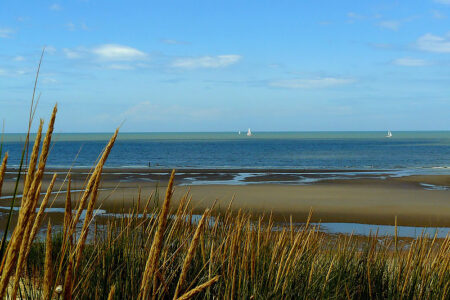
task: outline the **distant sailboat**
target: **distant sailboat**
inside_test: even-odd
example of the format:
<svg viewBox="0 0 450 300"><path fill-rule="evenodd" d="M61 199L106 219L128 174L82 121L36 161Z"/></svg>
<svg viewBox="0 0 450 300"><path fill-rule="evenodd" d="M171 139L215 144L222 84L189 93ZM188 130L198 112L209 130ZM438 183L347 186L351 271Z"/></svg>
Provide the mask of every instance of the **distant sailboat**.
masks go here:
<svg viewBox="0 0 450 300"><path fill-rule="evenodd" d="M252 133L250 127L247 132L247 136L252 136Z"/></svg>
<svg viewBox="0 0 450 300"><path fill-rule="evenodd" d="M241 135L241 131L238 131L238 134Z"/></svg>
<svg viewBox="0 0 450 300"><path fill-rule="evenodd" d="M388 130L387 135L384 137L389 138L393 137L392 136L392 134L390 130Z"/></svg>

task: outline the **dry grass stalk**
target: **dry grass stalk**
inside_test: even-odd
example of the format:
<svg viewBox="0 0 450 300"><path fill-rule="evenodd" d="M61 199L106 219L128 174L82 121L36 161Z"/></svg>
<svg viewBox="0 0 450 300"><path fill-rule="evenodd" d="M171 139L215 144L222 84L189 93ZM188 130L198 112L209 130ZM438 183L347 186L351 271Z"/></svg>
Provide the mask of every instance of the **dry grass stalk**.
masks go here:
<svg viewBox="0 0 450 300"><path fill-rule="evenodd" d="M109 141L103 152L101 157L98 162L93 172L90 177L80 201L77 212L75 216L72 220L71 226L69 227L68 232L66 236L66 240L63 240L61 251L61 261L59 265L59 269L56 278L58 280L61 271L63 259L67 250L68 241L68 237L71 237L75 231L76 225L78 222L84 208L86 204L87 199L90 195L94 187L94 185L97 179L97 175L101 174L104 164L113 146L118 134L118 128L115 132ZM77 247L82 245L78 243Z"/></svg>
<svg viewBox="0 0 450 300"><path fill-rule="evenodd" d="M40 120L40 122L32 152L30 159L30 161L27 174L25 178L24 188L23 189L23 193L24 197L25 197L27 193L34 176L39 150L43 125L43 120Z"/></svg>
<svg viewBox="0 0 450 300"><path fill-rule="evenodd" d="M6 172L6 166L8 157L8 153L6 153L3 158L2 163L0 167L0 196L1 198L2 185L3 185L5 170Z"/></svg>
<svg viewBox="0 0 450 300"><path fill-rule="evenodd" d="M110 290L108 297L108 300L112 300L114 299L115 289L115 285L113 285Z"/></svg>
<svg viewBox="0 0 450 300"><path fill-rule="evenodd" d="M148 297L149 289L149 284L150 280L153 280L156 271L158 267L159 258L162 246L164 233L166 228L167 222L167 217L169 212L170 202L172 197L173 191L173 185L175 173L175 170L173 170L170 177L167 188L165 197L160 214L159 218L158 227L154 237L150 251L142 278L140 290L140 298L145 299Z"/></svg>
<svg viewBox="0 0 450 300"><path fill-rule="evenodd" d="M36 217L31 231L30 238L28 242L27 250L27 254L28 256L31 246L31 245L41 225L42 220L44 216L45 210L46 207L51 194L56 180L57 175L56 172L53 176L51 181L47 189L47 190Z"/></svg>
<svg viewBox="0 0 450 300"><path fill-rule="evenodd" d="M47 230L46 242L45 255L44 271L43 292L42 299L46 300L50 299L52 287L52 277L53 273L52 266L52 242L51 227L51 223L49 219Z"/></svg>
<svg viewBox="0 0 450 300"><path fill-rule="evenodd" d="M395 233L394 237L395 245L395 250L398 251L398 229L397 220L397 216L395 216Z"/></svg>
<svg viewBox="0 0 450 300"><path fill-rule="evenodd" d="M76 224L77 224L84 208L86 206L86 202L92 191L96 178L96 174L101 173L102 170L108 156L114 144L118 134L118 128L115 132L106 146L104 151L93 172L90 177L79 203L78 209L76 214L72 221L72 225L69 232L68 236L70 236L74 233Z"/></svg>
<svg viewBox="0 0 450 300"><path fill-rule="evenodd" d="M66 271L64 283L64 298L65 300L69 300L72 299L73 281L73 259L74 258L70 257Z"/></svg>
<svg viewBox="0 0 450 300"><path fill-rule="evenodd" d="M328 270L323 287L322 292L322 294L325 289L327 284L333 267L336 257L335 255L334 257L333 257Z"/></svg>
<svg viewBox="0 0 450 300"><path fill-rule="evenodd" d="M36 215L35 211L39 197L42 183L42 179L50 147L51 139L54 127L55 118L56 118L57 107L55 104L49 124L46 135L44 139L38 167L37 171L35 173L35 167L39 151L43 122L41 119L40 124L31 155L29 169L25 181L23 195L27 197L22 200L22 206L25 200L29 211L24 214L25 218L24 224L25 228L22 229L21 245L17 262L16 268L14 285L12 291L12 298L16 298L16 294L19 287L19 281L24 264L28 254L27 250L28 245L32 243L32 239L30 239L31 233Z"/></svg>
<svg viewBox="0 0 450 300"><path fill-rule="evenodd" d="M291 244L293 243L294 239L294 235L293 220L292 215L290 215L290 238Z"/></svg>
<svg viewBox="0 0 450 300"><path fill-rule="evenodd" d="M42 202L39 210L36 216L34 212L37 202L38 196L35 196L36 200L34 201L34 205L23 237L19 255L16 268L15 278L14 285L12 291L12 299L16 298L17 291L19 287L19 280L25 263L28 256L34 239L41 224L45 209L56 179L56 175L55 173L49 185L45 196ZM38 195L41 187L41 183L37 190L36 194Z"/></svg>
<svg viewBox="0 0 450 300"><path fill-rule="evenodd" d="M198 286L186 293L181 296L182 297L177 298L177 300L186 300L190 299L196 295L214 284L219 280L220 276L218 275L213 278L205 283Z"/></svg>
<svg viewBox="0 0 450 300"><path fill-rule="evenodd" d="M90 224L93 216L94 206L97 198L99 185L102 172L98 171L91 195L91 199L88 205L86 212L86 217L85 217L80 237L79 237L75 252L76 252L75 268L75 274L78 269L81 259L81 257L87 237L89 229Z"/></svg>
<svg viewBox="0 0 450 300"><path fill-rule="evenodd" d="M147 199L143 212L143 219L146 220L148 209L149 206L152 198L153 198L154 192L153 190Z"/></svg>
<svg viewBox="0 0 450 300"><path fill-rule="evenodd" d="M209 209L206 209L200 221L199 222L193 238L192 240L184 261L182 269L178 282L173 299L177 299L178 296L183 286L185 279L186 279L187 271L192 260L203 228L205 221L205 220L209 213Z"/></svg>
<svg viewBox="0 0 450 300"><path fill-rule="evenodd" d="M53 109L48 128L43 142L40 159L39 158L39 163L34 180L40 183L44 174L44 171L49 153L52 135L53 134L54 126L57 110L57 105L55 105Z"/></svg>
<svg viewBox="0 0 450 300"><path fill-rule="evenodd" d="M57 106L55 105L43 145L38 168L33 179L30 187L22 203L17 224L13 233L2 263L0 283L0 298L3 298L6 292L7 286L17 259L18 255L22 254L23 258L25 249L22 247L22 241L24 233L27 228L30 217L34 212L32 211L35 206L35 202L37 201L36 192L40 186L47 158L56 115L57 110ZM30 155L34 157L39 154L34 152ZM34 147L32 151L38 151L38 147ZM20 251L21 247L24 251Z"/></svg>
<svg viewBox="0 0 450 300"><path fill-rule="evenodd" d="M22 193L21 212L27 201L29 199L28 195L28 191L31 183L34 178L35 168L39 153L39 148L41 141L41 136L43 125L43 120L40 120L40 124L38 130L31 155L30 162ZM30 208L31 212L31 216L34 215L35 204ZM30 224L27 224L25 229L22 229L28 234ZM15 227L14 232L22 228ZM11 242L8 246L6 253L8 253ZM2 263L2 270L4 265L3 264L5 261L5 256ZM22 248L22 242L21 245ZM28 136L27 139L28 141Z"/></svg>
<svg viewBox="0 0 450 300"><path fill-rule="evenodd" d="M63 230L64 234L63 241L67 240L67 236L72 219L72 215L71 198L71 176L69 172L68 177L67 188L65 205L64 222L63 226L64 226Z"/></svg>

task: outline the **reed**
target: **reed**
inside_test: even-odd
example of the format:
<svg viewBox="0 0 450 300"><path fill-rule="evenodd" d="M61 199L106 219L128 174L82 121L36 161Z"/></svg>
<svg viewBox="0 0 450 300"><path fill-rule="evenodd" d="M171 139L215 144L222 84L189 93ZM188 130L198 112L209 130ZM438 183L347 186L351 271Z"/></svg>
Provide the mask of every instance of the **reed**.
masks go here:
<svg viewBox="0 0 450 300"><path fill-rule="evenodd" d="M174 299L177 299L178 295L180 292L186 278L188 269L191 262L194 256L195 251L204 225L205 219L208 214L208 210L206 210L203 215L200 221L199 222L193 237L183 264L180 276L178 282L176 290L175 289Z"/></svg>
<svg viewBox="0 0 450 300"><path fill-rule="evenodd" d="M44 270L43 289L42 299L46 300L50 298L51 294L52 278L53 273L52 266L52 232L50 220L49 220L48 224L46 241L45 254Z"/></svg>
<svg viewBox="0 0 450 300"><path fill-rule="evenodd" d="M108 296L108 300L113 300L114 298L115 290L115 286L114 284L111 288L111 289Z"/></svg>
<svg viewBox="0 0 450 300"><path fill-rule="evenodd" d="M219 280L220 276L216 275L218 276L216 276L203 284L202 284L182 295L182 296L176 299L181 300L187 300L192 298L197 294L201 293L204 290L208 288L214 284Z"/></svg>
<svg viewBox="0 0 450 300"><path fill-rule="evenodd" d="M140 289L140 294L142 298L148 297L149 288L148 286L151 278L154 282L155 271L158 267L158 262L163 240L163 236L166 228L168 214L169 212L170 201L172 197L173 191L173 185L175 172L173 170L167 187L166 194L160 214L157 231L156 231L147 261L144 272Z"/></svg>
<svg viewBox="0 0 450 300"><path fill-rule="evenodd" d="M69 260L69 262L66 271L64 282L64 298L65 300L69 300L72 299L73 285L73 259L72 256Z"/></svg>
<svg viewBox="0 0 450 300"><path fill-rule="evenodd" d="M8 153L6 153L3 158L2 163L0 166L0 198L1 196L1 192L3 184L5 172L6 170L6 166L8 158Z"/></svg>

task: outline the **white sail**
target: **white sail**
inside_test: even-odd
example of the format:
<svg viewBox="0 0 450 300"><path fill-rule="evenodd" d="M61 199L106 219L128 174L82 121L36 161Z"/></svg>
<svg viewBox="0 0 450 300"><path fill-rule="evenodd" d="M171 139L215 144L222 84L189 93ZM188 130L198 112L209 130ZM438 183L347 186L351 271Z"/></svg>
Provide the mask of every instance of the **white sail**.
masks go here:
<svg viewBox="0 0 450 300"><path fill-rule="evenodd" d="M252 136L252 133L250 127L247 132L247 136Z"/></svg>
<svg viewBox="0 0 450 300"><path fill-rule="evenodd" d="M388 138L392 137L392 134L390 130L388 130L388 132L386 136Z"/></svg>
<svg viewBox="0 0 450 300"><path fill-rule="evenodd" d="M241 135L241 131L238 131L238 134Z"/></svg>

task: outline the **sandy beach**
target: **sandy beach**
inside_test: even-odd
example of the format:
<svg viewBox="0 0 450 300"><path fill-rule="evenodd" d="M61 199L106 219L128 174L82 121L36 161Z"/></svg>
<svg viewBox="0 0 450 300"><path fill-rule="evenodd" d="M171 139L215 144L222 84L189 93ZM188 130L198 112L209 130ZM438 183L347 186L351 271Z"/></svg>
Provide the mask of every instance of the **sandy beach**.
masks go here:
<svg viewBox="0 0 450 300"><path fill-rule="evenodd" d="M177 186L173 203L175 205L182 195L189 191L192 196L192 206L194 213L199 213L216 202L216 210L226 209L233 198L232 208L236 210L243 209L255 215L272 213L277 221L287 221L291 214L295 222L304 222L310 209L313 209L313 222L341 222L386 225L392 225L396 215L400 226L450 227L450 175L423 175L400 177L388 177L382 171L377 173L361 171L354 172L349 175L349 171L339 170L316 171L308 170L196 170L179 170L176 179ZM169 170L165 170L119 169L105 169L97 206L109 212L117 212L129 209L138 198L138 191L140 187L142 202L157 188L161 197L164 192ZM88 170L73 170L72 174L73 182L72 186L75 202L82 187ZM55 193L54 207L63 207L65 186L64 182L66 171L58 170L58 183L55 191L61 191L58 197ZM10 201L6 197L12 194L14 186L14 172L10 172L3 188L1 206L6 207ZM317 180L308 184L295 184L291 179L306 176ZM237 181L232 178L243 173L252 175ZM48 170L46 177L47 183L51 173L56 170ZM332 178L337 174L349 176ZM201 184L202 180L209 184Z"/></svg>

